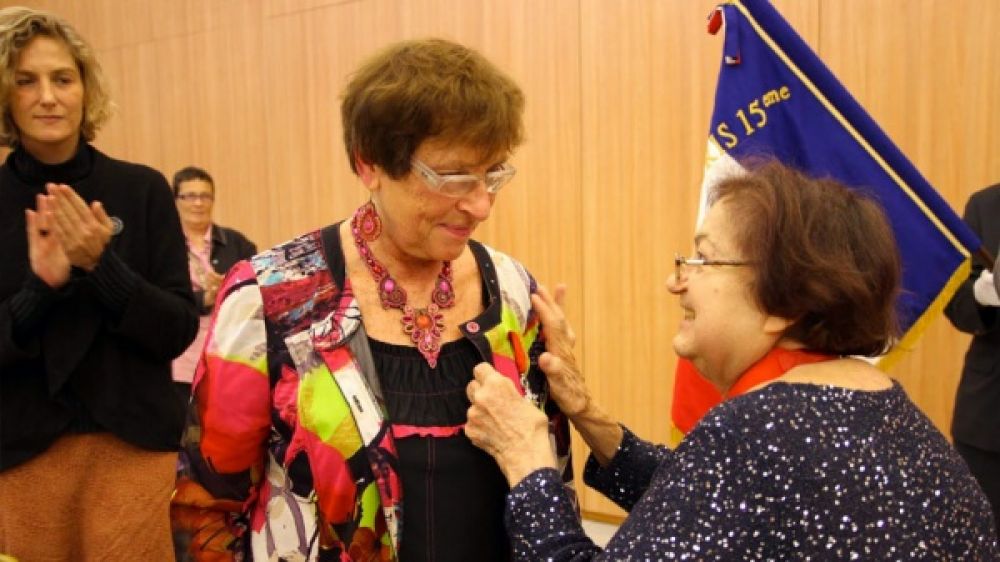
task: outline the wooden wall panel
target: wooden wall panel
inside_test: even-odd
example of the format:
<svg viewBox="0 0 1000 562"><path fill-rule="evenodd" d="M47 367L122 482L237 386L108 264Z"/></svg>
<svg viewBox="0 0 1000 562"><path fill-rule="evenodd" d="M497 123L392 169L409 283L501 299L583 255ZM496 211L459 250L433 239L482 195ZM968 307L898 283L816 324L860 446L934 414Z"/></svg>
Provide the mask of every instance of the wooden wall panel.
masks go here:
<svg viewBox="0 0 1000 562"><path fill-rule="evenodd" d="M130 154L141 154L146 158L140 162L157 167L151 162L162 162L161 143L153 141L159 137L161 119L153 110L159 106L159 90L157 80L156 54L152 42L123 49L115 48L99 52L100 61L108 80L114 105L114 116L97 134L97 146L115 146L116 150L110 156L135 160Z"/></svg>
<svg viewBox="0 0 1000 562"><path fill-rule="evenodd" d="M855 3L832 0L822 0L820 13L821 31L817 50L830 68L952 207L960 214L970 194L1000 180L1000 116L996 103L1000 95L1000 75L996 70L1000 60L991 40L1000 21L1000 5L990 0L964 0L953 2L889 0L867 3L862 18ZM956 386L969 337L957 332L943 317L931 325L924 337L891 372L943 432L948 433Z"/></svg>
<svg viewBox="0 0 1000 562"><path fill-rule="evenodd" d="M170 180L173 172L186 165L202 166L213 175L217 186L216 216L219 222L251 234L258 243L266 242L269 230L259 223L268 217L264 185L269 163L266 141L270 132L264 85L269 76L260 69L264 45L261 21L249 19L246 25L215 27L201 19L196 22L198 31L188 34L171 34L153 41L111 48L102 53L102 58L112 82L119 114L99 137L98 145L123 158L152 163Z"/></svg>
<svg viewBox="0 0 1000 562"><path fill-rule="evenodd" d="M341 140L339 97L351 71L374 50L403 37L443 36L477 48L516 79L527 93L527 142L512 158L520 174L502 194L478 238L521 259L543 284L569 283L568 313L579 335L578 354L596 396L612 414L648 439L666 440L675 357L669 343L679 319L677 303L664 289L674 251L689 251L722 38L705 33L705 19L716 0L87 0L0 0L0 5L26 4L64 14L94 45L108 73L119 110L96 144L113 156L149 164L168 176L185 164L202 165L216 177L219 193L216 218L247 233L263 247L348 215L366 196L349 171ZM1000 97L1000 55L989 42L1000 21L1000 5L990 0L873 0L863 4L833 0L775 0L776 6L952 205L960 210L970 193L1000 178L1000 112L994 102ZM941 319L893 373L940 428L946 431L966 338ZM583 507L589 514L614 518L622 513L580 484Z"/></svg>
<svg viewBox="0 0 1000 562"><path fill-rule="evenodd" d="M319 10L343 4L362 2L364 0L266 0L265 5L265 12L267 16L287 15L315 10Z"/></svg>
<svg viewBox="0 0 1000 562"><path fill-rule="evenodd" d="M351 3L270 18L265 33L265 41L271 53L261 62L268 84L265 97L266 117L266 151L271 162L266 183L273 188L267 194L273 243L343 218L363 200L361 185L350 175L347 160L342 146L339 110L339 95L347 76L365 52L364 25L360 24L357 3Z"/></svg>
<svg viewBox="0 0 1000 562"><path fill-rule="evenodd" d="M263 23L262 12L265 8L265 0L176 0L169 2L158 0L142 0L134 3L141 5L152 17L153 25L151 38L155 40L196 34L229 28L241 29L248 28L259 28ZM227 44L220 52L237 54L236 50L245 45L237 44ZM123 0L110 0L121 3Z"/></svg>

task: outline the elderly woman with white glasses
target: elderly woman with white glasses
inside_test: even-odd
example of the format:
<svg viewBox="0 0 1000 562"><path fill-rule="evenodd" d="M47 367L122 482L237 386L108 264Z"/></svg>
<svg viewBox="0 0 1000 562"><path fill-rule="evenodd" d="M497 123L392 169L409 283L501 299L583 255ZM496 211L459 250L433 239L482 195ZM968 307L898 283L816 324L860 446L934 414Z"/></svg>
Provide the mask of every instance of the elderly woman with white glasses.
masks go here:
<svg viewBox="0 0 1000 562"><path fill-rule="evenodd" d="M489 217L495 198L516 172L507 159L522 140L523 95L518 86L477 52L444 40L415 40L392 45L364 64L353 76L343 95L342 116L347 157L371 197L346 220L301 236L237 264L227 275L194 384L191 420L185 447L191 464L179 482L174 505L175 527L194 529L191 553L240 553L252 560L510 560L512 551L502 518L508 483L493 458L470 443L463 430L469 405L465 392L476 363L489 363L550 418L550 453L568 468L569 426L546 396L544 375L536 368L542 330L531 302L536 282L517 261L472 239L475 229Z"/></svg>

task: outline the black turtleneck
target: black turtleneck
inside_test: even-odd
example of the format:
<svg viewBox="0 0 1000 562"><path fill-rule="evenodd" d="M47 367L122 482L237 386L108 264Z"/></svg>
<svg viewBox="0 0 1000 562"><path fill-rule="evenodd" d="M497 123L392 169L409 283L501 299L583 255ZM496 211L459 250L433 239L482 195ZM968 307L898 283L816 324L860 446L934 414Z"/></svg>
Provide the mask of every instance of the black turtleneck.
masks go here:
<svg viewBox="0 0 1000 562"><path fill-rule="evenodd" d="M0 428L0 471L36 456L63 433L79 428L81 418L135 445L152 450L169 450L176 447L182 426L184 408L173 388L169 362L186 348L197 332L198 316L191 291L184 239L170 189L161 173L144 166L111 159L83 141L71 159L59 164L44 164L22 149L15 149L0 168ZM35 198L48 182L69 184L88 204L99 200L118 226L93 271L74 270L69 283L55 292L30 271L24 210L36 208Z"/></svg>
<svg viewBox="0 0 1000 562"><path fill-rule="evenodd" d="M89 175L92 169L93 159L92 148L81 140L74 155L67 161L56 164L47 164L38 160L26 150L19 146L8 156L7 163L11 171L23 184L21 190L12 185L12 189L22 192L10 194L21 203L11 202L15 207L34 208L34 195L44 193L44 184L49 183L60 183L73 185ZM53 290L30 271L25 276L24 289L13 297L10 304L13 317L13 337L18 343L25 344L31 334L36 332L53 304L73 288L68 286L59 291Z"/></svg>
<svg viewBox="0 0 1000 562"><path fill-rule="evenodd" d="M81 140L75 153L69 160L56 164L47 164L38 160L22 147L18 147L9 155L7 162L14 174L24 183L32 186L43 187L45 183L54 183L73 184L90 175L94 162L93 147Z"/></svg>

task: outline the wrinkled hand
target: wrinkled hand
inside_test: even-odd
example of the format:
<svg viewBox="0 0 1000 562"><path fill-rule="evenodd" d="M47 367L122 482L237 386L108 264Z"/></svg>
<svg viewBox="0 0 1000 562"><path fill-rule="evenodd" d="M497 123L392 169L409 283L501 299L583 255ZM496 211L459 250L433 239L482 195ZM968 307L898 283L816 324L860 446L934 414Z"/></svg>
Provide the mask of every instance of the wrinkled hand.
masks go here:
<svg viewBox="0 0 1000 562"><path fill-rule="evenodd" d="M52 212L47 196L40 195L36 196L36 210L26 209L26 230L29 252L29 262L33 273L50 287L57 289L68 283L71 273L71 264L63 249L58 236L52 226L53 219Z"/></svg>
<svg viewBox="0 0 1000 562"><path fill-rule="evenodd" d="M496 371L488 363L481 363L474 368L474 380L469 383L466 390L471 404L467 414L465 433L474 444L492 455L512 486L537 469L556 466L549 442L547 417L529 401L519 394L510 380Z"/></svg>
<svg viewBox="0 0 1000 562"><path fill-rule="evenodd" d="M94 201L89 207L81 197L68 185L51 183L46 185L54 215L54 230L58 233L59 239L71 264L91 272L98 263L110 239L112 231L112 224L101 203Z"/></svg>
<svg viewBox="0 0 1000 562"><path fill-rule="evenodd" d="M544 286L539 286L536 294L532 295L532 303L542 323L547 351L540 356L539 365L547 377L550 395L563 412L571 418L580 414L589 406L591 399L585 383L584 377L577 366L573 352L575 341L575 335L562 310L566 289L564 285L557 285L553 296Z"/></svg>

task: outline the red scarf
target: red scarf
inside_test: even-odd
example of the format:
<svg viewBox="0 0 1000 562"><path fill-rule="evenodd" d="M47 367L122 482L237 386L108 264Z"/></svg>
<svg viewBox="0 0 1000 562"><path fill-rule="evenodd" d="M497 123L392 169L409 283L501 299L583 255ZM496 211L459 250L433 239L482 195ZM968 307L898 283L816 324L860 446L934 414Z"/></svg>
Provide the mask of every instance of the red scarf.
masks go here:
<svg viewBox="0 0 1000 562"><path fill-rule="evenodd" d="M742 394L763 383L774 380L793 368L800 365L815 363L832 359L836 356L827 354L812 352L800 349L787 349L775 347L742 374L725 395L725 398L731 398Z"/></svg>

